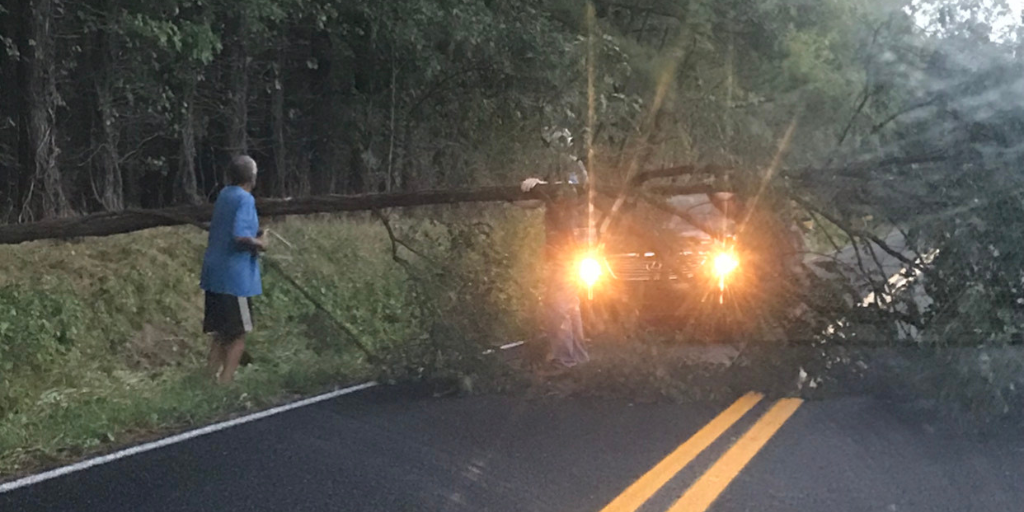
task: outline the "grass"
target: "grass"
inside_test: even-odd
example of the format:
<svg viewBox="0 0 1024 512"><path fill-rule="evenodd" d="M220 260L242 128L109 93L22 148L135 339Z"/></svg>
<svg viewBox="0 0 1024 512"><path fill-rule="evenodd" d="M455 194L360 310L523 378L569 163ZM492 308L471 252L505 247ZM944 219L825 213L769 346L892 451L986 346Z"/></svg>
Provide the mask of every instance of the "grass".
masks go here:
<svg viewBox="0 0 1024 512"><path fill-rule="evenodd" d="M177 227L71 242L38 242L0 248L0 363L0 479L160 433L210 422L234 413L262 408L290 398L382 375L312 305L277 275L264 269L264 295L255 300L256 328L248 343L254 362L240 370L236 384L226 387L213 386L202 375L207 340L201 332L203 298L197 284L206 234L192 227ZM401 237L429 255L435 264L402 251L403 266L391 259L392 244L381 224L365 216L323 217L277 221L270 226L293 246L272 239L271 256L329 310L356 328L359 338L386 359L386 377L416 378L469 372L479 362L462 356L468 343L483 344L504 340L525 328L520 314L534 292L530 285L508 287L509 280L529 284L529 251L513 250L538 233L501 210L485 230L475 230L470 222L405 219L393 222Z"/></svg>

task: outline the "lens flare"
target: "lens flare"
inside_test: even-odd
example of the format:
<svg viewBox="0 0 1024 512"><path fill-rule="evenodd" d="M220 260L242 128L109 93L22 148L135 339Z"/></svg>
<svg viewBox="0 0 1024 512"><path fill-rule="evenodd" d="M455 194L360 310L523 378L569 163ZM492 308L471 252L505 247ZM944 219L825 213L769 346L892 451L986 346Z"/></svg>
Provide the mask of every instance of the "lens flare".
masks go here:
<svg viewBox="0 0 1024 512"><path fill-rule="evenodd" d="M726 278L738 268L739 262L735 255L729 252L721 252L714 257L713 262L713 269L716 276L720 279Z"/></svg>
<svg viewBox="0 0 1024 512"><path fill-rule="evenodd" d="M581 280L588 288L592 288L600 278L603 272L600 262L596 258L587 256L581 260L579 266L579 276Z"/></svg>
<svg viewBox="0 0 1024 512"><path fill-rule="evenodd" d="M719 303L724 305L724 298L727 279L739 267L739 261L735 254L727 249L715 255L711 262L712 266L712 271L717 279L719 291Z"/></svg>

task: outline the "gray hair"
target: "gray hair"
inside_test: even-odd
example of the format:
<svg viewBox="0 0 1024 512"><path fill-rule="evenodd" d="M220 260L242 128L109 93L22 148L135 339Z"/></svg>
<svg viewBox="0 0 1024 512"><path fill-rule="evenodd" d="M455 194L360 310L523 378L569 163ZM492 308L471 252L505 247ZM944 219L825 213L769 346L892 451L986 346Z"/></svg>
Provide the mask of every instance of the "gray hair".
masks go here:
<svg viewBox="0 0 1024 512"><path fill-rule="evenodd" d="M228 166L227 175L229 184L234 185L254 184L257 176L257 164L252 158L246 155L241 155L233 158Z"/></svg>

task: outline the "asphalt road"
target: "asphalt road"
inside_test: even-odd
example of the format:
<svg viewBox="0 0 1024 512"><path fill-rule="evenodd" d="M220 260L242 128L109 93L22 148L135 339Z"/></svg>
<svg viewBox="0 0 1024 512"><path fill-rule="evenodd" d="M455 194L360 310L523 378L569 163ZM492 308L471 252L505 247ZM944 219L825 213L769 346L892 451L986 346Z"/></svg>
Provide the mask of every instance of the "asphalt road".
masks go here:
<svg viewBox="0 0 1024 512"><path fill-rule="evenodd" d="M376 388L292 411L1 494L0 512L274 511L647 511L1005 511L1024 510L1024 435L1010 427L981 436L959 434L937 417L864 397L817 402L780 401L749 395L734 402L694 404L637 404L608 400L535 400L494 396L434 398L414 391Z"/></svg>

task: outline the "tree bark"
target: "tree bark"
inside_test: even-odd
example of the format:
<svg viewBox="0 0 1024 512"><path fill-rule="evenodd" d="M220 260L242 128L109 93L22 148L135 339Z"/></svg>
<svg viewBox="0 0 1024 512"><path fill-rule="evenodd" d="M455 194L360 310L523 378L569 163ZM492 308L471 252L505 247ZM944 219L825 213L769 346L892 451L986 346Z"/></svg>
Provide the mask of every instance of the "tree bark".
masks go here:
<svg viewBox="0 0 1024 512"><path fill-rule="evenodd" d="M112 69L114 52L112 37L108 31L101 29L96 31L94 38L93 57L96 126L93 127L94 145L97 149L92 165L95 176L99 175L100 181L97 190L97 199L106 211L118 211L124 207L123 179L119 159L119 133L113 105ZM110 9L111 3L107 0L103 6L108 16L113 16Z"/></svg>
<svg viewBox="0 0 1024 512"><path fill-rule="evenodd" d="M248 19L241 7L233 16L231 33L229 45L230 85L228 113L229 124L227 138L227 149L232 156L248 153L248 139L247 135L248 115L248 54L245 44L248 32Z"/></svg>
<svg viewBox="0 0 1024 512"><path fill-rule="evenodd" d="M276 62L274 66L274 81L271 100L272 132L273 144L274 172L271 195L287 195L288 172L287 165L284 128L285 130L284 85L283 71L285 64L285 42L281 41L277 53Z"/></svg>
<svg viewBox="0 0 1024 512"><path fill-rule="evenodd" d="M18 191L18 179L17 130L12 133L5 129L0 131L0 147L11 153L0 154L0 222L10 222L12 214L16 212L16 204L20 195ZM0 54L0 83L17 86L16 58L3 50ZM0 122L4 122L8 119L12 120L17 118L19 99L16 94L0 94ZM17 37L17 7L12 7L12 11L0 12L0 33Z"/></svg>
<svg viewBox="0 0 1024 512"><path fill-rule="evenodd" d="M19 188L22 195L20 220L25 221L62 216L70 213L70 206L64 194L60 172L57 166L58 149L55 134L57 97L54 56L53 0L27 0L18 3L21 10L18 39L18 48L21 54L18 69L18 82L22 97L22 102L19 114L19 157L21 172Z"/></svg>
<svg viewBox="0 0 1024 512"><path fill-rule="evenodd" d="M336 111L331 107L333 92L331 65L331 43L329 35L323 32L317 32L312 39L312 57L317 65L311 71L311 91L317 103L312 114L310 141L310 170L309 177L311 190L317 193L331 193L335 191L333 156L333 135L336 122ZM354 192L347 186L345 192Z"/></svg>
<svg viewBox="0 0 1024 512"><path fill-rule="evenodd" d="M257 206L260 217L377 210L388 208L486 202L508 202L546 200L558 185L540 185L529 192L522 192L518 186L492 187L378 194L318 196L294 199L257 199ZM129 210L118 213L104 213L72 218L56 219L33 223L0 226L0 244L15 244L35 240L114 235L157 227L208 222L212 216L213 204L204 204L151 210ZM673 194L706 193L708 189L702 184L691 188L677 187L672 189ZM602 211L610 209L611 199L600 199L597 205ZM598 191L606 197L616 195L620 190L603 188Z"/></svg>
<svg viewBox="0 0 1024 512"><path fill-rule="evenodd" d="M195 163L197 154L196 149L196 140L194 107L196 92L194 73L188 72L185 81L180 123L180 149L177 173L173 189L174 202L189 204L198 204L200 201L198 192Z"/></svg>

